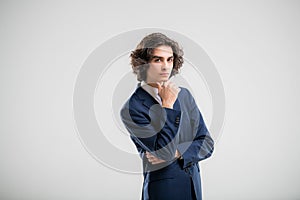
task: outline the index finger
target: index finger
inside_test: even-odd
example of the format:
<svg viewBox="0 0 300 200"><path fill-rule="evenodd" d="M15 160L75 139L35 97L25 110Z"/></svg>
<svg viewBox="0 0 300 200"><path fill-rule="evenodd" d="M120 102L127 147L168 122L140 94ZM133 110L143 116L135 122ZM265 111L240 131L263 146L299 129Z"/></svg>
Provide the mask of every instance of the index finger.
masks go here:
<svg viewBox="0 0 300 200"><path fill-rule="evenodd" d="M171 82L169 78L167 81L163 82L163 86L165 87L169 85Z"/></svg>

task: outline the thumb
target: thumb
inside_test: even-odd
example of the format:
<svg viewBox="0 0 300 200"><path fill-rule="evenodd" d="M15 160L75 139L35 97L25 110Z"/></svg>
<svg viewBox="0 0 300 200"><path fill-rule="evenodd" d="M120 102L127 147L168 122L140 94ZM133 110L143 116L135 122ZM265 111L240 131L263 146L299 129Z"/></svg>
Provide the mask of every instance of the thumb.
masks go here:
<svg viewBox="0 0 300 200"><path fill-rule="evenodd" d="M159 94L162 89L161 83L157 82L156 83L158 90L158 92Z"/></svg>
<svg viewBox="0 0 300 200"><path fill-rule="evenodd" d="M161 87L160 83L158 82L154 82L150 83L146 83L152 87L154 87L160 89Z"/></svg>

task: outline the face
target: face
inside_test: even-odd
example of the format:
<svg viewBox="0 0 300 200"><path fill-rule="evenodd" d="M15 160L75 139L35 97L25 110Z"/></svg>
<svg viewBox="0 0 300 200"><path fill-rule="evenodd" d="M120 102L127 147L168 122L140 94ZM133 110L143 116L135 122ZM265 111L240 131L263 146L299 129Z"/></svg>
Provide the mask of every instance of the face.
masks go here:
<svg viewBox="0 0 300 200"><path fill-rule="evenodd" d="M160 46L156 48L155 48L153 52L153 57L150 61L149 63L149 67L147 71L147 78L146 82L149 83L153 83L157 82L161 83L167 81L169 78L171 74L173 67L173 58L174 60L172 48L168 46Z"/></svg>

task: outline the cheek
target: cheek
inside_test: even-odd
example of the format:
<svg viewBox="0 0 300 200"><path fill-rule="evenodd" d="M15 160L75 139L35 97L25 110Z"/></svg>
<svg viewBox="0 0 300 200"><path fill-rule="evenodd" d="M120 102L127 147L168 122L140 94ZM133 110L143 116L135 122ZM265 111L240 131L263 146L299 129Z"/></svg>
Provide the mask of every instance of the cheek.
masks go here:
<svg viewBox="0 0 300 200"><path fill-rule="evenodd" d="M156 63L151 63L150 66L151 67L149 68L156 69L162 66L160 65L162 64Z"/></svg>
<svg viewBox="0 0 300 200"><path fill-rule="evenodd" d="M153 67L149 67L147 71L147 76L152 77L152 76L155 71Z"/></svg>
<svg viewBox="0 0 300 200"><path fill-rule="evenodd" d="M159 64L151 64L151 65L148 70L148 72L154 73L159 71L161 67Z"/></svg>

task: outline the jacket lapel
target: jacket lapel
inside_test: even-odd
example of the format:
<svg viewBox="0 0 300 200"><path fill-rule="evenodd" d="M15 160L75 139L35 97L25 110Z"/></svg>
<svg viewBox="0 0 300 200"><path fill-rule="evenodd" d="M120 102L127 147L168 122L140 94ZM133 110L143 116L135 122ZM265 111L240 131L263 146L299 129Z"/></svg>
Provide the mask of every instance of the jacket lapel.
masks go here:
<svg viewBox="0 0 300 200"><path fill-rule="evenodd" d="M137 96L141 99L142 102L143 100L143 105L144 105L148 108L150 109L154 104L158 104L159 106L159 103L146 91L139 85L138 85L136 90L135 92ZM178 97L175 102L173 106L173 109L176 110L180 111L181 110L179 100L178 101L180 94L179 92Z"/></svg>
<svg viewBox="0 0 300 200"><path fill-rule="evenodd" d="M139 98L143 103L146 107L150 109L154 104L159 104L151 95L140 86L138 86L135 92Z"/></svg>

